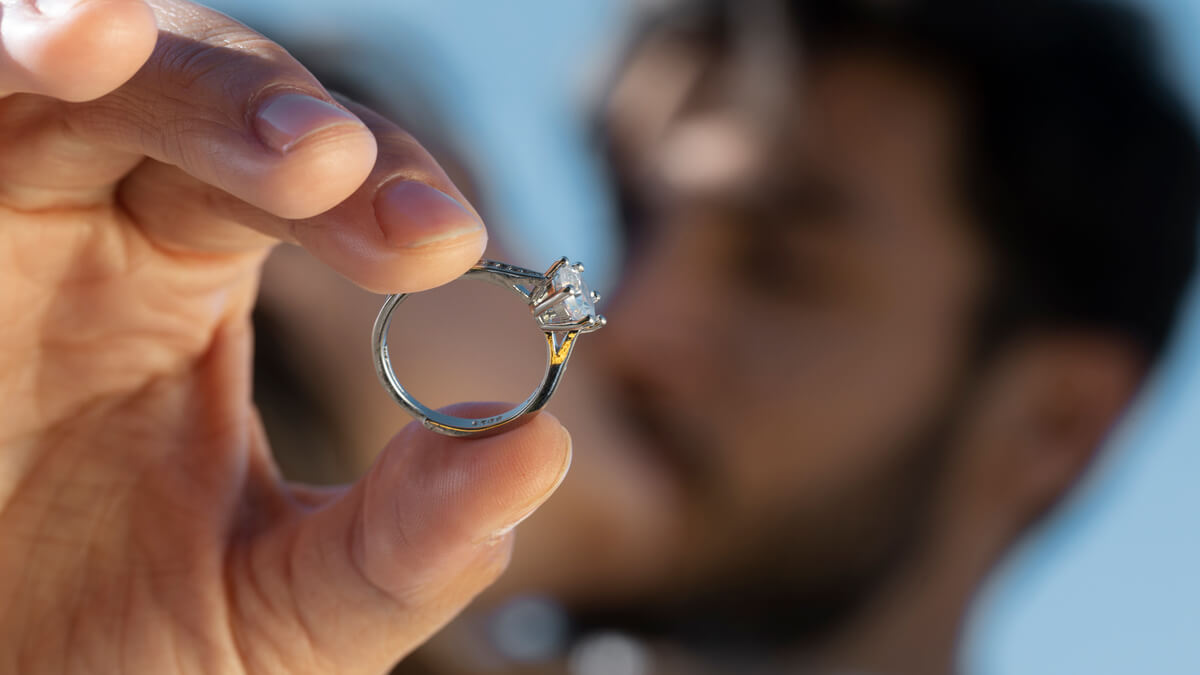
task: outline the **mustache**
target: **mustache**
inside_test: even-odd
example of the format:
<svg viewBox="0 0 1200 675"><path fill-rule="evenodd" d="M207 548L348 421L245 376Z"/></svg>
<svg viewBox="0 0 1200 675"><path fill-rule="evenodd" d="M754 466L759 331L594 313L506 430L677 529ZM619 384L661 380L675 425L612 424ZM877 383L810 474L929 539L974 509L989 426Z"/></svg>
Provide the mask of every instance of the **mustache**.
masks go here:
<svg viewBox="0 0 1200 675"><path fill-rule="evenodd" d="M644 447L654 460L666 465L671 472L678 477L686 490L698 496L715 495L718 454L715 447L716 436L692 416L672 409L672 398L666 391L641 377L625 374L619 377L614 393L614 406L630 424L634 432L650 442Z"/></svg>

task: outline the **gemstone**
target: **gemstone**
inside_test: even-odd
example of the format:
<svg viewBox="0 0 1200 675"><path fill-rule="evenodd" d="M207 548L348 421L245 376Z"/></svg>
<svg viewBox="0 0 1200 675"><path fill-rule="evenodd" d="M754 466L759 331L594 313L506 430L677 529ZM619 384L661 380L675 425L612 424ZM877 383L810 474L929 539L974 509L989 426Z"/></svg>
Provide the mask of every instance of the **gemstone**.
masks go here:
<svg viewBox="0 0 1200 675"><path fill-rule="evenodd" d="M554 272L550 279L552 286L548 294L559 292L569 285L574 292L547 309L541 314L542 322L554 324L576 323L594 316L595 310L591 290L583 279L581 271L569 264L562 264Z"/></svg>

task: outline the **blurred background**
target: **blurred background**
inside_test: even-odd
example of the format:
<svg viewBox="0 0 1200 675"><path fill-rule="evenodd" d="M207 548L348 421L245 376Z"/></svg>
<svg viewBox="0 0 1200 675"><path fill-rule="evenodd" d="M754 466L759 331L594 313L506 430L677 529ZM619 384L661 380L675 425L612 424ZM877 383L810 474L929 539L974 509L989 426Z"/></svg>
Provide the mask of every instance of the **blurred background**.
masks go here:
<svg viewBox="0 0 1200 675"><path fill-rule="evenodd" d="M589 282L604 296L617 289L627 251L594 123L643 19L668 4L651 0L486 2L410 0L208 0L204 3L238 18L288 47L332 87L396 117L441 158L488 219L496 258L540 269L562 255L587 262ZM1200 298L1193 290L1164 360L1077 490L1006 557L972 606L958 659L963 672L996 675L1051 673L1200 673L1200 527L1200 493L1193 484L1200 473ZM333 369L356 369L363 394L344 406L379 423L370 430L342 429L281 414L272 433L276 446L319 446L321 438L352 436L361 447L375 447L405 420L372 381L365 341L378 298L355 295L339 281L287 260L301 254L284 250L264 293L279 308L263 330L290 336L320 321L320 309L338 303L358 308L354 318L311 338L314 351L327 346ZM536 331L522 323L517 306L477 288L431 299L411 311L449 331L471 331L471 321L457 321L500 302L494 329L502 343L529 347L513 354L495 386L466 377L439 383L447 360L489 361L486 353L463 357L461 351L437 351L445 336L419 331L406 338L420 361L403 374L422 397L437 405L467 398L522 398L539 376L542 357ZM517 587L509 597L502 586L486 613L494 642L508 659L528 664L529 672L561 672L541 663L572 630L555 601ZM1200 118L1200 6L1190 0L1134 0L1162 32L1169 75ZM632 494L654 478L619 478L621 458L584 459L594 421L572 422L570 408L588 405L589 366L581 364L551 407L571 427L579 456L571 482L608 472L631 494L610 493L617 514L652 510L654 501ZM572 672L651 673L654 661L623 628L579 641L567 657ZM371 460L361 457L282 458L292 475L330 482L347 478ZM295 391L328 391L332 385L318 374L316 382L286 382L273 394L277 410L321 404L295 400ZM498 662L433 655L426 662L451 664L418 672L505 672ZM530 523L552 533L576 531L589 523L540 514ZM514 573L543 578L552 596L561 572L518 561ZM531 536L532 555L559 561L552 536ZM587 510L585 497L552 499L545 512ZM300 377L288 363L262 365L269 378ZM659 536L652 521L630 541ZM510 616L515 629L495 620Z"/></svg>

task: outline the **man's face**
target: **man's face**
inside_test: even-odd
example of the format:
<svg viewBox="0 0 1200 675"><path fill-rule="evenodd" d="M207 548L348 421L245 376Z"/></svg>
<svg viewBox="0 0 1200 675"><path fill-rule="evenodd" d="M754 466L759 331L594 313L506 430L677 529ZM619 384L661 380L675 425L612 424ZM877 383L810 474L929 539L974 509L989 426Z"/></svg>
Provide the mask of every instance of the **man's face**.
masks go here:
<svg viewBox="0 0 1200 675"><path fill-rule="evenodd" d="M745 85L751 76L729 62L682 59L678 46L645 50L617 86L609 119L616 159L633 202L640 205L632 260L602 339L594 340L620 384L619 395L642 433L644 455L674 478L682 496L675 519L679 534L658 558L665 583L684 591L746 573L761 574L765 583L786 583L802 598L849 592L887 566L899 542L920 526L920 498L937 479L938 452L954 449L929 446L959 391L971 338L972 311L982 282L982 260L952 186L956 121L948 90L933 77L867 53L840 55L789 75L788 116L778 121L757 112ZM662 86L667 55L676 58L677 80L695 82L686 92Z"/></svg>
<svg viewBox="0 0 1200 675"><path fill-rule="evenodd" d="M784 593L815 605L814 614L835 610L896 564L899 546L922 525L921 498L931 492L946 444L934 442L962 385L971 317L984 269L953 187L956 121L949 91L934 78L868 54L841 56L773 81L739 69L737 58L713 58L670 43L642 50L617 86L608 117L616 159L634 200L643 206L620 291L602 306L610 325L585 339L551 408L575 435L576 466L551 503L523 526L513 565L494 593L547 589L582 605L604 602L647 608L655 596L690 595L752 580L761 591ZM349 432L339 441L365 464L396 429L397 409L380 391L369 363L354 349L378 304L284 250L269 266L263 294L285 328L297 352L322 356L305 361L320 391L334 392L327 415ZM480 350L479 323L494 326L500 354L539 348L525 315L468 282L413 298L406 307L407 325L438 327L392 335L393 352L409 354L402 377L432 406L478 396L518 401L542 357L489 359L483 368L463 356ZM329 321L331 307L346 315Z"/></svg>

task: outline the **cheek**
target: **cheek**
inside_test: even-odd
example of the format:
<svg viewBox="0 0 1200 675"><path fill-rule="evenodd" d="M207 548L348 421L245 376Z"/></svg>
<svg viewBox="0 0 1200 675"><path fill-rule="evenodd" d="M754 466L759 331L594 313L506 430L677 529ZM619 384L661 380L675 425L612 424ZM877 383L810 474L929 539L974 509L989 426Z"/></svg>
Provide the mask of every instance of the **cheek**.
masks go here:
<svg viewBox="0 0 1200 675"><path fill-rule="evenodd" d="M725 383L719 428L729 499L743 516L806 502L819 508L867 477L877 475L942 405L956 375L965 336L956 298L937 303L914 272L906 281L889 285L896 298L870 310L849 302L822 312L793 311L788 321L777 320L770 328L742 330Z"/></svg>
<svg viewBox="0 0 1200 675"><path fill-rule="evenodd" d="M819 493L844 483L879 458L878 436L886 434L884 419L896 409L881 373L866 352L867 341L846 326L832 322L783 335L759 334L752 344L742 344L738 366L729 373L726 405L720 424L721 446L725 451L728 498L737 503L736 511L770 511L782 505L812 498L820 501Z"/></svg>

